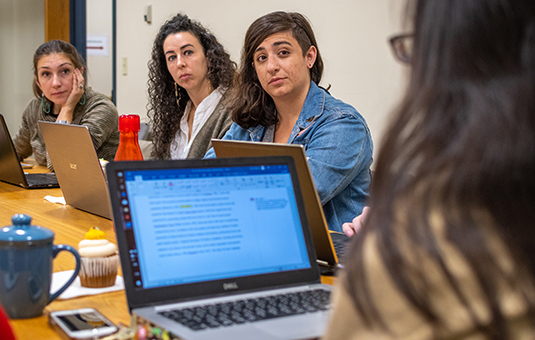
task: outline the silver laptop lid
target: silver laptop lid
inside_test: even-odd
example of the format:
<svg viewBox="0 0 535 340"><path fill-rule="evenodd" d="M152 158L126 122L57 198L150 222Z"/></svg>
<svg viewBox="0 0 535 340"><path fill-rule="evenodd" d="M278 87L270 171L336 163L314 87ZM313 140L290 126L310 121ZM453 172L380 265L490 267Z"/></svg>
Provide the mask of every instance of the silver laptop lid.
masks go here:
<svg viewBox="0 0 535 340"><path fill-rule="evenodd" d="M26 187L27 183L17 155L3 115L0 114L0 180Z"/></svg>
<svg viewBox="0 0 535 340"><path fill-rule="evenodd" d="M51 188L55 188L59 187L56 177L54 173L34 173L26 174L21 166L14 146L5 121L3 116L0 113L0 180L29 189Z"/></svg>
<svg viewBox="0 0 535 340"><path fill-rule="evenodd" d="M320 199L315 186L308 164L305 151L302 145L296 144L284 144L241 141L212 139L212 144L217 157L220 158L237 157L270 156L290 156L294 159L304 200L305 208L313 238L316 252L318 259L331 267L338 267L339 262L328 227L324 214Z"/></svg>
<svg viewBox="0 0 535 340"><path fill-rule="evenodd" d="M87 126L72 125L38 121L39 127L55 172L64 196L66 203L74 207L106 218L111 219L111 214L107 184L90 135Z"/></svg>

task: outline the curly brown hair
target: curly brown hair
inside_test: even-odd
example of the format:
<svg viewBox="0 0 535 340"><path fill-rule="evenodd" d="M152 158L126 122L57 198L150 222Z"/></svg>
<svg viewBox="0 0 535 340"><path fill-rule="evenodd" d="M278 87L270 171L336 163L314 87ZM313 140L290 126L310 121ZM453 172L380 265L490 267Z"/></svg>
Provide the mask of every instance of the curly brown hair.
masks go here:
<svg viewBox="0 0 535 340"><path fill-rule="evenodd" d="M247 30L242 51L240 68L237 74L231 103L228 108L232 114L233 120L244 129L261 125L268 126L276 124L278 120L274 102L270 95L262 88L253 65L255 49L268 37L279 32L290 32L299 44L304 56L311 46L315 46L317 50L316 60L310 71L311 80L318 84L321 80L324 66L315 36L311 26L307 19L301 13L277 11L267 14L254 21Z"/></svg>
<svg viewBox="0 0 535 340"><path fill-rule="evenodd" d="M149 71L148 87L149 101L147 106L148 116L151 121L153 133L153 144L152 157L156 159L170 159L170 146L178 130L186 105L190 98L186 90L180 86L176 84L167 67L163 46L164 41L169 35L181 32L188 32L194 35L202 46L207 62L208 69L207 76L213 89L223 86L230 89L236 70L236 63L231 60L229 54L213 35L198 22L194 21L182 14L178 14L163 24L156 37L153 46L151 59L148 63ZM175 85L177 90L175 95Z"/></svg>

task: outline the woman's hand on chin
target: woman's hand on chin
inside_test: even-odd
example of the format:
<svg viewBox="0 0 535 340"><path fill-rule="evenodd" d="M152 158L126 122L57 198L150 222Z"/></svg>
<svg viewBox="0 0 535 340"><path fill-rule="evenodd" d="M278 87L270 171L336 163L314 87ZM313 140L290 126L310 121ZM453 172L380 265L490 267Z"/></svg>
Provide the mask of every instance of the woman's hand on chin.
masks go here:
<svg viewBox="0 0 535 340"><path fill-rule="evenodd" d="M61 108L60 112L58 116L58 120L66 120L72 123L74 109L82 97L84 93L85 89L84 79L82 75L82 71L79 69L75 69L73 73L73 79L71 91L66 101Z"/></svg>

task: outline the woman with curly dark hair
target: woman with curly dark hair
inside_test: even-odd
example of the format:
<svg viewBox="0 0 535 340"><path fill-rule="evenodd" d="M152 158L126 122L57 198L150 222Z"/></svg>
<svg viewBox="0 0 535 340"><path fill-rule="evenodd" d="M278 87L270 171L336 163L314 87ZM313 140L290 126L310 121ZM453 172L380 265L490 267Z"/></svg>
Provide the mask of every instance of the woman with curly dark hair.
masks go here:
<svg viewBox="0 0 535 340"><path fill-rule="evenodd" d="M215 37L199 23L182 14L178 14L162 26L154 41L151 59L148 64L149 68L149 96L148 113L153 131L153 148L151 156L156 159L169 159L202 158L210 147L212 138L221 138L230 127L232 119L225 106L227 89L231 86L237 65L231 60L229 55Z"/></svg>

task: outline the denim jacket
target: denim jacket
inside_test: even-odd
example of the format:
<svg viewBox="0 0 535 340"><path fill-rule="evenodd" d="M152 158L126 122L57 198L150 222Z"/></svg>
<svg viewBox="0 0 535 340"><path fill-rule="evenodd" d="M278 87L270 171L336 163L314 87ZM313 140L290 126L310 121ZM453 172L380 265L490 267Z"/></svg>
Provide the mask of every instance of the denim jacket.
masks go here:
<svg viewBox="0 0 535 340"><path fill-rule="evenodd" d="M288 143L295 144L300 144L304 146L310 169L322 204L329 229L336 231L342 231L342 223L348 222L361 213L366 201L371 180L370 167L372 160L373 145L370 132L364 118L351 106L333 97L325 90L311 82L310 88L299 117L289 138ZM265 126L259 126L243 129L234 122L230 129L222 139L252 141L261 141L266 130ZM212 158L216 156L213 148L206 154L205 158Z"/></svg>

